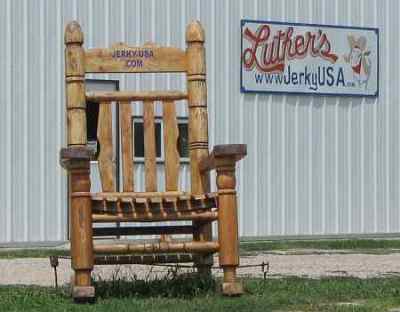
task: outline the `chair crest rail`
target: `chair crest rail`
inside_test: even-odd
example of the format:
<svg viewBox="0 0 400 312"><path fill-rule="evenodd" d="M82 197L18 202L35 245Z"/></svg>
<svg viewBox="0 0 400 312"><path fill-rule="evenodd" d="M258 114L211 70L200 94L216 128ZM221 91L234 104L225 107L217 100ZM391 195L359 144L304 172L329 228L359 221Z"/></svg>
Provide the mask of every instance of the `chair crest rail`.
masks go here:
<svg viewBox="0 0 400 312"><path fill-rule="evenodd" d="M85 73L139 73L170 72L187 72L187 57L185 51L174 47L161 47L153 46L131 47L123 44L119 44L109 48L100 49L98 48L85 50Z"/></svg>

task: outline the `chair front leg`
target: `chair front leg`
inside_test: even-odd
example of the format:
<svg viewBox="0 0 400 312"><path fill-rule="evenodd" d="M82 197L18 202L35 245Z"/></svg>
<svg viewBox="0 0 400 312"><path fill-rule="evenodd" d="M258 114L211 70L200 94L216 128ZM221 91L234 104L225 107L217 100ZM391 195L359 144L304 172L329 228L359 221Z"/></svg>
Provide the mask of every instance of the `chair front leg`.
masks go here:
<svg viewBox="0 0 400 312"><path fill-rule="evenodd" d="M75 273L74 277L72 293L73 297L76 302L89 302L94 300L95 296L94 288L91 284L91 273L94 264L93 243L92 217L91 204L91 199L87 194L90 190L90 163L87 161L79 161L70 166L71 206L71 240L70 238L71 245L72 267ZM79 192L85 192L83 194Z"/></svg>
<svg viewBox="0 0 400 312"><path fill-rule="evenodd" d="M236 161L234 157L223 157L215 159L217 175L218 199L218 211L219 215L218 220L219 254L219 261L220 265L223 269L224 274L222 288L223 295L233 296L243 294L243 289L242 285L238 280L236 274L236 270L239 263L238 221L237 212L236 193L235 186L236 188L235 165Z"/></svg>

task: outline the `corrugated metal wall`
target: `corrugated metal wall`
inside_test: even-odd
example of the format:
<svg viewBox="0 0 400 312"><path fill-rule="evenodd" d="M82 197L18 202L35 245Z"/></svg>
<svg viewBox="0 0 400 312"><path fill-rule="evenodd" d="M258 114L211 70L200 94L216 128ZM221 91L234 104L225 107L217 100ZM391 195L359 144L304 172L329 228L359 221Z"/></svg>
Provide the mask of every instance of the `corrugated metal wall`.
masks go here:
<svg viewBox="0 0 400 312"><path fill-rule="evenodd" d="M87 47L106 46L115 41L126 41L136 45L148 41L184 47L184 27L191 19L200 19L206 29L209 92L210 144L247 142L249 156L239 166L240 214L240 234L246 236L368 233L387 233L400 232L399 193L400 188L399 79L399 1L366 0L274 1L220 0L216 1L150 0L134 1L78 0L0 0L0 111L0 243L59 241L66 240L66 176L58 164L58 149L65 144L63 62L63 30L65 23L75 18L81 23L85 34ZM380 27L380 95L378 99L336 97L245 95L239 93L240 18ZM180 77L171 77L161 80L150 77L130 78L117 75L102 76L120 80L121 89L176 88L185 85Z"/></svg>

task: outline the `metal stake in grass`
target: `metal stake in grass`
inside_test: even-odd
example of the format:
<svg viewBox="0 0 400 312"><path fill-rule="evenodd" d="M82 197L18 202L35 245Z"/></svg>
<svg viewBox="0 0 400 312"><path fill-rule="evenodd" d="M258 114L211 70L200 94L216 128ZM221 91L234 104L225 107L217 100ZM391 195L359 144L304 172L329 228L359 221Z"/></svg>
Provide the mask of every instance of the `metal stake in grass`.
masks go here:
<svg viewBox="0 0 400 312"><path fill-rule="evenodd" d="M54 269L55 283L55 288L58 289L58 285L57 272L57 266L59 265L58 256L51 256L49 258L50 260L50 264L53 268Z"/></svg>

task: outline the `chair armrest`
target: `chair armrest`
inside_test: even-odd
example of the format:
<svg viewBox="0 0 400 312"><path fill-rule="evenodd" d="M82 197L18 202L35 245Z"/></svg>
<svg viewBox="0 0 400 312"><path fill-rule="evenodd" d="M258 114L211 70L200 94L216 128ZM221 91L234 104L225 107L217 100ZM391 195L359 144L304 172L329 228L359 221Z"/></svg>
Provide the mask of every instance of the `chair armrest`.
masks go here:
<svg viewBox="0 0 400 312"><path fill-rule="evenodd" d="M94 151L86 146L73 146L69 147L60 149L60 165L67 170L75 168L87 167L90 161L94 155Z"/></svg>
<svg viewBox="0 0 400 312"><path fill-rule="evenodd" d="M223 145L218 145L214 146L213 150L209 156L201 160L199 164L199 168L201 172L209 171L216 168L217 164L216 159L227 159L231 160L235 162L240 160L247 155L247 144L225 144Z"/></svg>

